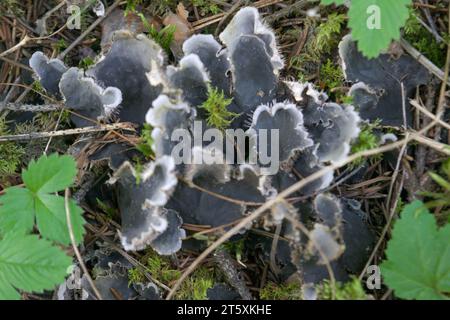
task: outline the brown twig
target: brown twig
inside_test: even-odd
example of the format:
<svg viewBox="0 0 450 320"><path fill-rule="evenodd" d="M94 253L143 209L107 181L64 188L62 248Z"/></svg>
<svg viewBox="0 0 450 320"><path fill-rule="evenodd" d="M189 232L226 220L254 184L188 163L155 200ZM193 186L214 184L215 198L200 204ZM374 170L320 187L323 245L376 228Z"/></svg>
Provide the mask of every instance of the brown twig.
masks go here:
<svg viewBox="0 0 450 320"><path fill-rule="evenodd" d="M108 131L112 130L116 130L120 129L125 130L135 131L133 127L130 123L117 123L113 124L107 124L99 126L92 126L88 127L56 131L42 132L14 135L5 135L0 137L0 142L14 141L29 140L61 136L74 135L96 132Z"/></svg>

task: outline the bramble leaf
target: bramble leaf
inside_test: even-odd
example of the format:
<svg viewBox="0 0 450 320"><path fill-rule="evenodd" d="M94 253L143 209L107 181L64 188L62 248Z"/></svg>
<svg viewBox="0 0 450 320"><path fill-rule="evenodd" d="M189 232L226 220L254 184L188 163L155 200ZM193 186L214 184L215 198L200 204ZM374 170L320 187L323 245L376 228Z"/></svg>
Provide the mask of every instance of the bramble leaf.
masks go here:
<svg viewBox="0 0 450 320"><path fill-rule="evenodd" d="M64 281L68 269L73 260L65 254L62 250L54 246L48 241L43 239L39 239L36 235L24 235L16 233L8 233L0 242L0 300L11 299L20 299L20 296L16 289L32 292L36 292L40 293L44 290L53 289L54 286Z"/></svg>
<svg viewBox="0 0 450 320"><path fill-rule="evenodd" d="M450 224L438 229L434 218L421 201L415 201L405 207L399 220L395 223L392 234L392 238L389 242L386 252L387 260L382 263L381 268L382 274L386 283L395 293L397 297L405 299L449 299L450 289Z"/></svg>

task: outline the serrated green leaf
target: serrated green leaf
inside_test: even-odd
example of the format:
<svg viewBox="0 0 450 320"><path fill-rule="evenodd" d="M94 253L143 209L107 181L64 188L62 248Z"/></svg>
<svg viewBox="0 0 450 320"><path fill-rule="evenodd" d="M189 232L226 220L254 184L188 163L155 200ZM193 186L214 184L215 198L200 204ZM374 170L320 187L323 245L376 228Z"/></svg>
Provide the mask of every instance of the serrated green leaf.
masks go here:
<svg viewBox="0 0 450 320"><path fill-rule="evenodd" d="M4 195L0 199L0 230L2 234L12 231L21 231L24 233L31 231L34 224L34 200L33 195L28 189L17 187L6 188Z"/></svg>
<svg viewBox="0 0 450 320"><path fill-rule="evenodd" d="M400 29L405 23L409 16L408 4L409 6L413 0L361 0L357 1L352 1L348 14L349 18L349 26L352 30L352 39L358 42L358 48L367 58L373 58L379 55L379 53L388 48L392 40L400 39Z"/></svg>
<svg viewBox="0 0 450 320"><path fill-rule="evenodd" d="M26 232L31 231L36 220L37 226L42 236L50 240L53 240L66 245L70 243L69 231L67 225L64 201L65 199L52 193L64 190L72 184L76 173L76 167L74 159L69 156L59 156L55 154L48 157L44 155L36 161L33 161L21 175L27 188L22 188L14 187L6 189L5 195L0 198L0 231L5 234L11 231L15 231L20 230ZM71 211L73 230L77 243L80 243L84 234L82 211L71 199L69 203Z"/></svg>
<svg viewBox="0 0 450 320"><path fill-rule="evenodd" d="M27 169L23 170L22 177L27 188L35 194L42 193L52 193L64 190L72 184L76 175L76 165L74 159L69 156L60 156L57 154L51 154L53 155L40 157L37 161L31 161Z"/></svg>
<svg viewBox="0 0 450 320"><path fill-rule="evenodd" d="M48 239L64 244L70 244L70 239L66 217L65 204L65 200L63 197L52 195L41 195L36 200L36 219L38 228L42 236ZM76 242L78 243L82 242L84 231L83 225L85 221L82 216L82 211L73 200L69 200L69 210L70 208L72 226Z"/></svg>
<svg viewBox="0 0 450 320"><path fill-rule="evenodd" d="M0 300L21 298L16 289L32 292L40 293L44 290L49 290L54 288L54 286L64 281L68 269L73 260L65 254L62 250L54 246L47 240L41 239L34 235L23 235L15 233L8 233L0 242Z"/></svg>
<svg viewBox="0 0 450 320"><path fill-rule="evenodd" d="M415 201L405 207L399 220L395 223L392 234L392 238L389 242L386 252L387 259L381 265L382 274L386 283L395 293L397 297L405 299L448 299L450 292L450 224L438 229L434 218L421 201Z"/></svg>

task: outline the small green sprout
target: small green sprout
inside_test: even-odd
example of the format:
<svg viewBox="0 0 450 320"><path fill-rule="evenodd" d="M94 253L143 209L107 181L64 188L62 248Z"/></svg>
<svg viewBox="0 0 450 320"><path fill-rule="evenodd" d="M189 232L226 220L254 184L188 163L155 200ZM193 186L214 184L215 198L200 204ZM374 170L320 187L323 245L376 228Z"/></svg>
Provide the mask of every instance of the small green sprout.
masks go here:
<svg viewBox="0 0 450 320"><path fill-rule="evenodd" d="M151 125L149 124L144 124L144 126L141 132L140 140L136 147L146 158L151 158L154 154L152 147L153 143L154 143L153 139L151 135L153 129Z"/></svg>
<svg viewBox="0 0 450 320"><path fill-rule="evenodd" d="M136 7L141 4L142 4L142 0L126 0L126 7L124 13L125 17L126 16L131 13L135 13L136 11Z"/></svg>
<svg viewBox="0 0 450 320"><path fill-rule="evenodd" d="M170 47L172 43L176 29L175 25L170 24L158 31L153 25L151 25L142 13L138 13L139 18L140 17L145 29L146 29L151 38L163 48L166 53L170 53Z"/></svg>
<svg viewBox="0 0 450 320"><path fill-rule="evenodd" d="M200 106L208 113L207 123L209 126L214 127L222 131L229 127L232 122L239 114L231 112L226 108L231 104L232 100L231 98L229 99L225 98L224 92L210 86L208 89L208 99Z"/></svg>
<svg viewBox="0 0 450 320"><path fill-rule="evenodd" d="M85 69L86 70L95 63L94 59L88 56L88 57L83 58L79 63L79 68Z"/></svg>

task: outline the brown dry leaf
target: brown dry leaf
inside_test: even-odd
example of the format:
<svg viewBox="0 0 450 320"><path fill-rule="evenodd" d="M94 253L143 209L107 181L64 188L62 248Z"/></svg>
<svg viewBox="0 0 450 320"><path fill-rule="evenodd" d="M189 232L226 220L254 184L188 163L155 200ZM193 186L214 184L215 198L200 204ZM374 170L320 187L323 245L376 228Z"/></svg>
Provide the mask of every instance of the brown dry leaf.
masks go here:
<svg viewBox="0 0 450 320"><path fill-rule="evenodd" d="M187 22L188 20L189 13L186 9L183 3L181 1L177 6L176 12L179 17L183 19Z"/></svg>
<svg viewBox="0 0 450 320"><path fill-rule="evenodd" d="M187 17L188 13L181 2L177 7L177 14L171 12L166 15L163 21L164 26L170 25L174 25L176 28L174 35L174 39L171 46L171 50L175 57L181 58L183 54L182 50L182 46L185 40L190 37L193 33L191 26L191 24L187 21Z"/></svg>

